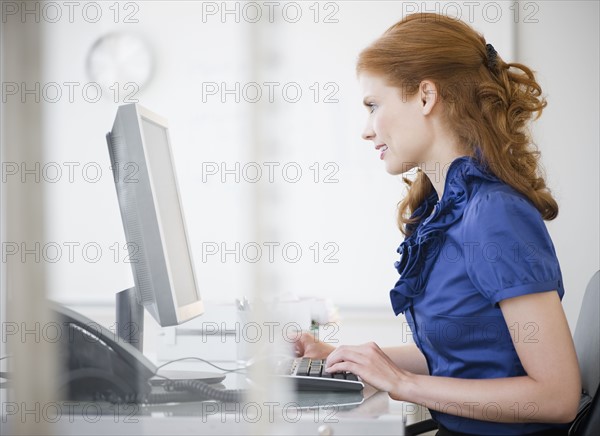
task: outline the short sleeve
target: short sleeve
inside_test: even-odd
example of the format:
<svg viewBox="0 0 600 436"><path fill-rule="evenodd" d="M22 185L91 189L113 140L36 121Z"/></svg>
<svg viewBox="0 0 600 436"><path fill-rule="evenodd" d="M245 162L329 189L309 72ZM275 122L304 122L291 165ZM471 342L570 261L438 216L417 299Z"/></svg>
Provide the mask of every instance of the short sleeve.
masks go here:
<svg viewBox="0 0 600 436"><path fill-rule="evenodd" d="M504 299L532 293L556 290L562 300L564 292L560 267L553 244L541 215L531 202L515 193L500 191L493 191L474 196L471 206L465 210L463 233L463 250L467 274L476 288L494 305Z"/></svg>

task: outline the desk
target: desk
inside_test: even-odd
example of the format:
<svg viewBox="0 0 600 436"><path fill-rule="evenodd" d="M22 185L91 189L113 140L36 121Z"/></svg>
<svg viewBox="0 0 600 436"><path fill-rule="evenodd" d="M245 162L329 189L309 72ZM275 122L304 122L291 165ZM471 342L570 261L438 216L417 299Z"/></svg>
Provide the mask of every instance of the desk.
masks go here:
<svg viewBox="0 0 600 436"><path fill-rule="evenodd" d="M292 400L283 403L273 399L260 405L254 402L226 403L211 401L147 405L113 405L107 404L102 407L97 403L74 403L61 402L40 411L40 415L48 425L48 431L63 435L99 434L116 435L240 435L248 434L305 435L404 435L404 421L413 422L424 418L414 404L391 400L387 394L367 385L361 394L347 393L292 392L285 394ZM223 384L228 388L245 386L246 378L244 374L230 373ZM10 417L18 419L19 415Z"/></svg>

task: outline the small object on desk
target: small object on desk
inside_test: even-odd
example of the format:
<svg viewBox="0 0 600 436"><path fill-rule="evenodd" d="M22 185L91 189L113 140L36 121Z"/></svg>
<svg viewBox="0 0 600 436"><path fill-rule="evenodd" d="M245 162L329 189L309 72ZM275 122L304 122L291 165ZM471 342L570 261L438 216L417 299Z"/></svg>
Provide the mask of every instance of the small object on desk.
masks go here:
<svg viewBox="0 0 600 436"><path fill-rule="evenodd" d="M235 300L237 307L237 319L238 325L235 330L243 333L237 340L237 348L236 352L237 356L237 364L244 365L252 355L250 353L252 348L250 344L243 335L245 331L246 326L249 322L252 315L250 304L247 298L243 297L241 300L236 298Z"/></svg>
<svg viewBox="0 0 600 436"><path fill-rule="evenodd" d="M236 298L236 304L239 311L247 311L251 310L250 304L248 299L245 297L243 297L242 300Z"/></svg>

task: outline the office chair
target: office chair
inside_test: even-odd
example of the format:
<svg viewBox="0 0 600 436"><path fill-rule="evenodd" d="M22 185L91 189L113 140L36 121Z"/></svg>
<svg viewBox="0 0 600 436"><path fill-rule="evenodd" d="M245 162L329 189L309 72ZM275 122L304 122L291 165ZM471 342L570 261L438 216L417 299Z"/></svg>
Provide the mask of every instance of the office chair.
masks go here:
<svg viewBox="0 0 600 436"><path fill-rule="evenodd" d="M574 336L574 341L582 378L582 397L577 416L569 431L569 436L597 436L600 432L600 409L598 392L600 384L600 271L597 271L588 284L583 300Z"/></svg>
<svg viewBox="0 0 600 436"><path fill-rule="evenodd" d="M588 283L582 303L573 339L580 368L582 380L582 395L577 415L569 429L569 436L597 436L600 432L600 381L600 271L597 271ZM431 418L406 426L405 432L407 436L417 435L437 430L437 424Z"/></svg>

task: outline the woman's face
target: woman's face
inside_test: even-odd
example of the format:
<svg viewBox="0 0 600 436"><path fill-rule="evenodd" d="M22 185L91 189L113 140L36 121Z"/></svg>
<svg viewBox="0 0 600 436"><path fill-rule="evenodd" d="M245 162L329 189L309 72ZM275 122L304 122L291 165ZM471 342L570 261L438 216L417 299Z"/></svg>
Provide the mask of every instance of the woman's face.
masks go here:
<svg viewBox="0 0 600 436"><path fill-rule="evenodd" d="M385 163L386 171L394 176L408 171L424 161L433 140L432 130L428 124L427 115L430 109L423 101L423 94L420 90L410 96L403 96L400 88L387 86L384 79L380 76L362 72L358 78L363 92L363 101L369 112L366 126L362 135L363 139L372 141L379 156Z"/></svg>

